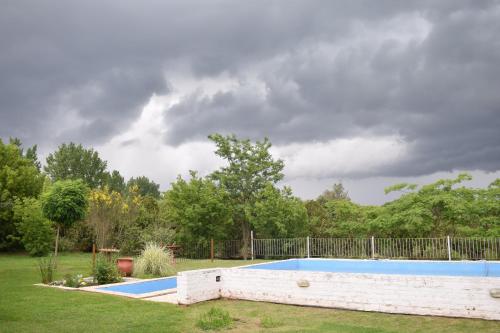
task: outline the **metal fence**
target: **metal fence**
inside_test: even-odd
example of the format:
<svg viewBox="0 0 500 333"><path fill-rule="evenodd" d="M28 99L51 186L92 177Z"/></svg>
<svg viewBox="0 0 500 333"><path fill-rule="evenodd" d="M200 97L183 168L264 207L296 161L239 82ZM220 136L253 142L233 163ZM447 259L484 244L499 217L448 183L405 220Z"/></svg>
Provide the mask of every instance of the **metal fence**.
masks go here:
<svg viewBox="0 0 500 333"><path fill-rule="evenodd" d="M252 257L257 258L308 257L341 258L370 258L438 260L500 260L500 238L468 238L452 237L430 238L316 238L308 238L280 239L253 239L253 250Z"/></svg>
<svg viewBox="0 0 500 333"><path fill-rule="evenodd" d="M306 237L302 238L266 239L251 239L246 249L242 240L228 240L211 242L189 246L181 246L176 252L177 260L190 259L208 259L212 257L221 259L258 258L272 259L302 257L345 258L403 259L426 260L500 260L500 238L474 238L452 237L430 238L315 238Z"/></svg>

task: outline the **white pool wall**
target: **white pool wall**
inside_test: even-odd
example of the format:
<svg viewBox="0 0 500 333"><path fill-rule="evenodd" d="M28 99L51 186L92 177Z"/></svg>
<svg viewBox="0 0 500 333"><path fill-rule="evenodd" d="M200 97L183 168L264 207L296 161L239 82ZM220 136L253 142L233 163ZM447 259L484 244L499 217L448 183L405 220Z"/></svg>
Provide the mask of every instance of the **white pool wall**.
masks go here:
<svg viewBox="0 0 500 333"><path fill-rule="evenodd" d="M500 277L426 276L382 274L344 273L252 269L248 267L244 269L234 268L193 271L178 273L177 284L178 300L180 304L191 304L220 297L247 300L357 310L407 314L475 318L500 320L500 299L490 296L490 290L500 288ZM307 280L308 287L299 287ZM216 276L220 276L220 282L216 282Z"/></svg>

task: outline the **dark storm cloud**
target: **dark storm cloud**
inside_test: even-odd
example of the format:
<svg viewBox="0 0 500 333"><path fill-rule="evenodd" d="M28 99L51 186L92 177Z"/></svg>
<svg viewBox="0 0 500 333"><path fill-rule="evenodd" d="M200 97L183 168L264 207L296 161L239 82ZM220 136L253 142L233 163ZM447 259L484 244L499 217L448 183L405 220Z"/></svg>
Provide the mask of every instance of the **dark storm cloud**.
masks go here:
<svg viewBox="0 0 500 333"><path fill-rule="evenodd" d="M326 38L298 43L295 50L282 50L284 60L275 62L272 68L263 66L259 78L266 87L265 98L257 93L252 96L238 91L219 93L210 98L196 93L169 110L167 122L170 129L168 142L175 143L201 138L212 132L232 132L252 138L270 136L272 141L279 144L370 135L399 135L411 146L411 152L405 160L375 174L404 176L426 174L442 170L477 168L492 171L500 169L500 41L500 6L497 2L467 2L460 6L425 7L415 10L431 26L428 35L422 40L398 40L388 36L375 43L363 43L341 47L337 53L322 50L325 44L335 47L343 42ZM368 30L379 26L380 21L362 22ZM412 13L403 11L384 17L388 20ZM345 33L347 38L356 38L354 29Z"/></svg>
<svg viewBox="0 0 500 333"><path fill-rule="evenodd" d="M0 137L16 136L28 143L56 144L71 140L87 143L102 143L126 128L153 94L168 94L169 74L183 75L182 68L186 68L194 78L216 77L223 73L241 83L238 89L219 92L210 98L200 92L192 93L168 111L165 126L168 130L165 143L176 144L205 138L212 132L233 133L253 138L268 136L278 144L371 135L400 135L413 149L411 158L386 170L386 174L411 175L458 168L497 170L500 164L499 142L500 68L500 7L496 1L465 1L184 1L111 2L91 1L5 1L0 12ZM430 32L424 40L397 40L383 25L394 19L393 30L415 15L430 23ZM368 31L379 29L388 36L374 42L349 43L360 36L359 26ZM246 78L250 72L264 88L263 92Z"/></svg>

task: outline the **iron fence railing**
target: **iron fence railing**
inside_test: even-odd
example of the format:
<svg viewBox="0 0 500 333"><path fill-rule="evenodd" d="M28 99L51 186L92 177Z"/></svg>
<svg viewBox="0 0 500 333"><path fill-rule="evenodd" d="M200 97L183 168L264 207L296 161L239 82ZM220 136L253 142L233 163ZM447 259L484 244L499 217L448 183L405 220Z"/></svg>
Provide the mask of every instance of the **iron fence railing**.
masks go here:
<svg viewBox="0 0 500 333"><path fill-rule="evenodd" d="M342 258L405 259L424 260L500 260L500 238L475 238L453 237L429 238L318 238L303 237L302 238L262 239L252 239L246 244L240 240L231 240L215 241L212 246L210 242L201 244L180 246L176 254L177 259L210 259L211 257L223 259L252 258L284 258L307 257Z"/></svg>

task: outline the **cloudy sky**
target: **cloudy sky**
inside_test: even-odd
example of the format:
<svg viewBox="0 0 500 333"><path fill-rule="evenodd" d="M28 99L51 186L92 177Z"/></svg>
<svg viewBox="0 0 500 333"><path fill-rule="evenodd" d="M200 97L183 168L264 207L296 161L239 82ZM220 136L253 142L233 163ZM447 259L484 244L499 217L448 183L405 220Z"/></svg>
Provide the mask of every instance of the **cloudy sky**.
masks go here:
<svg viewBox="0 0 500 333"><path fill-rule="evenodd" d="M213 154L214 147L206 137L215 132L253 139L271 138L274 155L285 160L285 184L291 185L296 194L304 198L315 197L335 182L342 181L355 201L362 203L381 203L392 198L383 194L383 187L402 181L424 183L468 169L475 179L470 186L484 186L500 175L500 1L423 1L268 1L46 1L0 0L0 138L18 137L27 145L38 144L42 158L63 142L75 141L97 149L112 169L118 169L125 177L147 175L166 189L178 174L186 175L191 168L205 174L223 164Z"/></svg>

